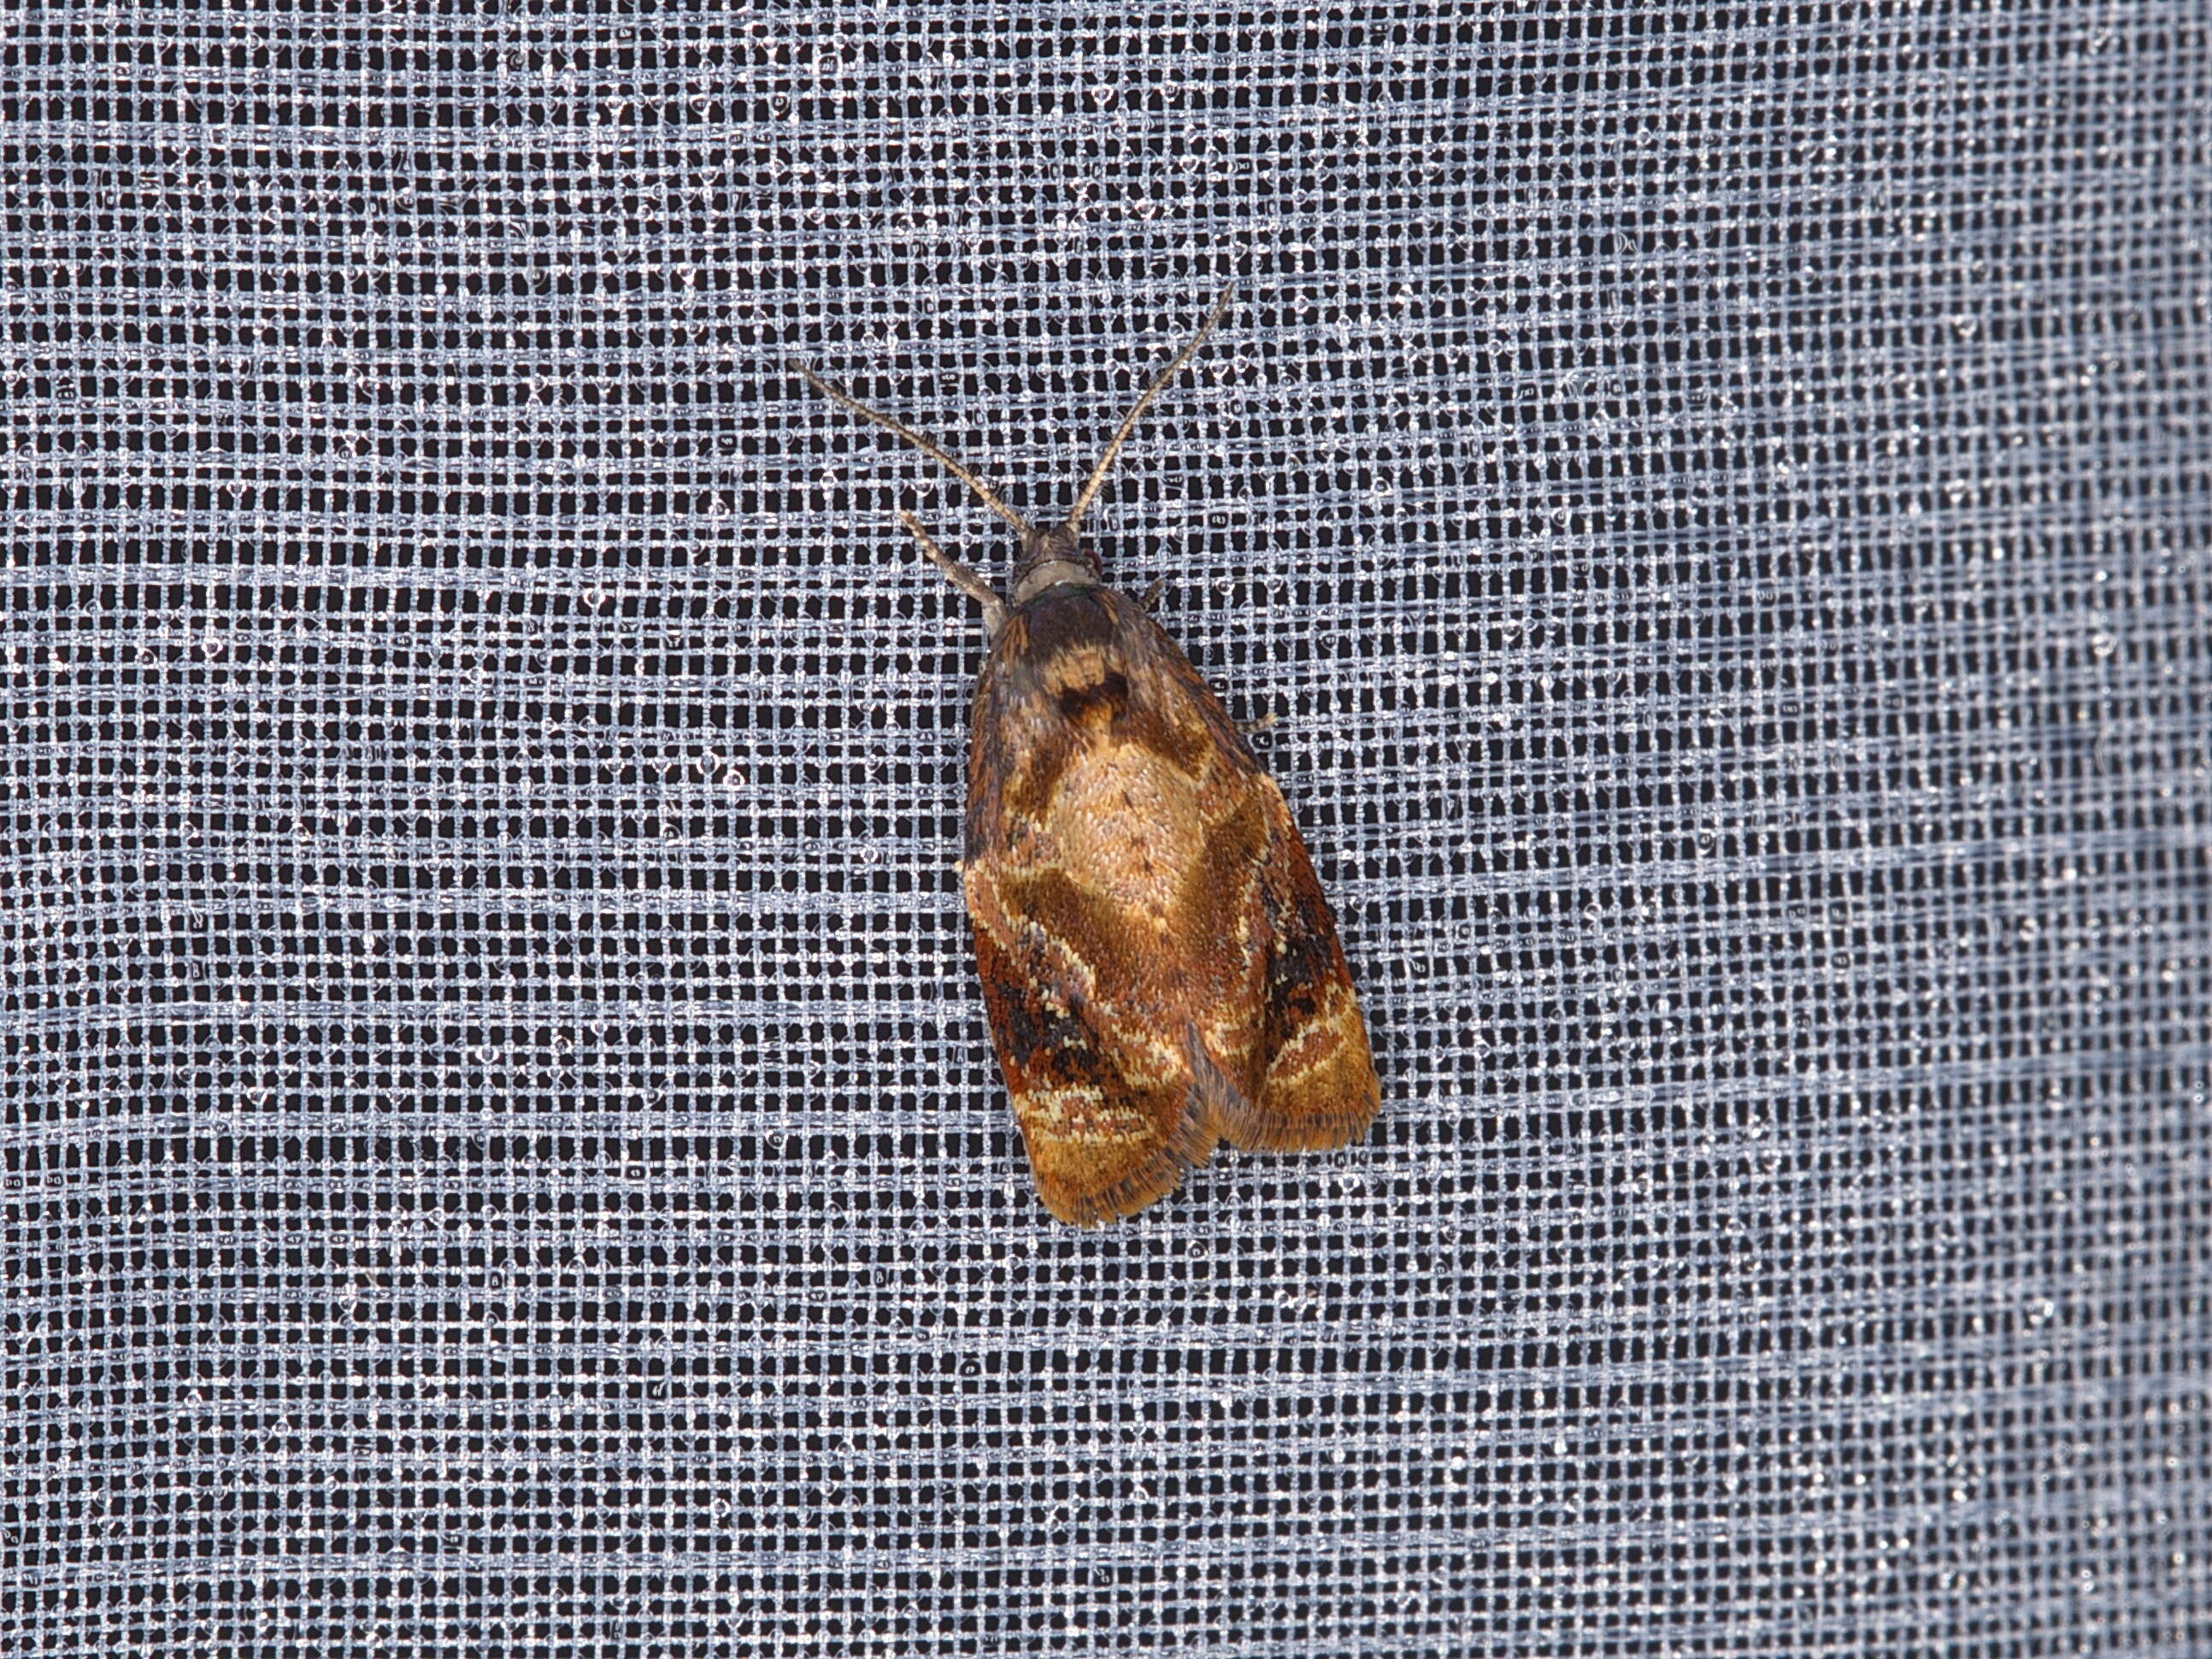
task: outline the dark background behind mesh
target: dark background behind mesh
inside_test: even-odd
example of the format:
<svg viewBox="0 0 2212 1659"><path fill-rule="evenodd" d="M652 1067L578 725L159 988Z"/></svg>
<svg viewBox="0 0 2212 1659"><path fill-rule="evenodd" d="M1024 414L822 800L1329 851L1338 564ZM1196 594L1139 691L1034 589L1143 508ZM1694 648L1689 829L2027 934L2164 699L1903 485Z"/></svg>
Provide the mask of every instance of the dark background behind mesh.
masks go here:
<svg viewBox="0 0 2212 1659"><path fill-rule="evenodd" d="M2206 1226L2212 1200L2207 256L2212 46L2198 0L1730 7L1493 3L1099 17L1088 7L680 8L584 22L545 11L29 9L5 44L4 1083L4 1650L11 1655L1203 1653L1221 1656L2203 1653L2212 1642ZM1063 501L1128 397L1237 276L1224 329L1127 452L1094 528L1115 580L1168 579L1161 617L1262 738L1338 907L1375 1036L1386 1106L1363 1145L1307 1160L1227 1156L1134 1223L1077 1234L1036 1206L987 1044L954 870L975 614L915 557L891 514L904 501L997 573L1007 538L920 459L810 395L783 364L802 356L916 420L1037 511Z"/></svg>

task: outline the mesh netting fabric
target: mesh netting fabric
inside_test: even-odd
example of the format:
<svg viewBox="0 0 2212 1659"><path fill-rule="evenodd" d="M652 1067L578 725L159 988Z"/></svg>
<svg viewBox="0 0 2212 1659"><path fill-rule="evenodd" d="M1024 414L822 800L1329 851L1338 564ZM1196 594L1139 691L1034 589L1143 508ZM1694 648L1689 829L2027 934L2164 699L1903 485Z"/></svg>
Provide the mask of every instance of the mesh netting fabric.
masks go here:
<svg viewBox="0 0 2212 1659"><path fill-rule="evenodd" d="M2211 1644L2212 802L2211 40L2200 3L1692 6L1497 2L1106 16L1083 6L683 7L583 20L539 9L32 9L4 43L8 561L1 586L5 1327L0 1644L9 1655L1201 1653L1221 1656L2203 1653ZM1362 1145L1311 1159L1224 1156L1136 1221L1077 1233L1038 1208L987 1042L955 869L975 612L913 556L896 507L1003 576L1005 527L786 370L799 356L934 434L1033 512L1064 503L1135 387L1236 277L1224 326L1131 443L1091 528L1114 581L1167 580L1158 614L1261 737L1336 905L1374 1033L1385 1105Z"/></svg>

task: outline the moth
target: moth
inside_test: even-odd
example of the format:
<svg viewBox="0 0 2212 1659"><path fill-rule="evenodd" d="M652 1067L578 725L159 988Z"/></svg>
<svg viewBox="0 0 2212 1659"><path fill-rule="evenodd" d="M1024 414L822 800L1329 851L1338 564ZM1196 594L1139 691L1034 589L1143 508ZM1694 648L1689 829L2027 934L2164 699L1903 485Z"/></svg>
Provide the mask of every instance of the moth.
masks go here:
<svg viewBox="0 0 2212 1659"><path fill-rule="evenodd" d="M1143 606L1103 583L1100 562L1079 534L1085 515L1144 410L1194 356L1228 307L1225 293L1195 334L1130 407L1063 522L1033 526L941 447L799 366L816 390L937 460L1018 533L1018 555L1005 594L945 550L909 511L898 514L927 557L981 607L990 644L975 693L962 875L989 1025L1042 1203L1060 1220L1084 1226L1133 1214L1170 1192L1223 1140L1249 1151L1316 1150L1343 1146L1364 1132L1380 1101L1370 1043L1333 916L1284 799L1214 694Z"/></svg>

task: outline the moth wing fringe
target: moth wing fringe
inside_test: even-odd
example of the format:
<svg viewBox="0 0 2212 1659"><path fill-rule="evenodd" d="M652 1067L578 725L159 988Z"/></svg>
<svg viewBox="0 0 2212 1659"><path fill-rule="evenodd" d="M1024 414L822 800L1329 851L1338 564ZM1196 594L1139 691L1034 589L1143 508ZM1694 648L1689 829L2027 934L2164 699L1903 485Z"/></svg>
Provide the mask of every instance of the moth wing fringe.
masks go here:
<svg viewBox="0 0 2212 1659"><path fill-rule="evenodd" d="M1285 1153L1335 1150L1359 1139L1370 1125L1376 1108L1374 1102L1355 1102L1334 1113L1296 1118L1285 1115L1272 1115L1263 1107L1249 1109L1224 1123L1222 1137L1237 1150L1267 1153Z"/></svg>

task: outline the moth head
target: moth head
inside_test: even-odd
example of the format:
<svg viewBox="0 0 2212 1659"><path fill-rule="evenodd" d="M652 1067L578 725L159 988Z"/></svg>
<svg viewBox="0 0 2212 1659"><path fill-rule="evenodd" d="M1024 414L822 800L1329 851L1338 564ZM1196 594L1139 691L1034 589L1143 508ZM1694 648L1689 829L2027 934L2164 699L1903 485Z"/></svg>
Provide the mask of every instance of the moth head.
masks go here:
<svg viewBox="0 0 2212 1659"><path fill-rule="evenodd" d="M1024 527L1008 601L1017 609L1056 585L1083 588L1101 586L1102 573L1097 559L1081 544L1078 532L1072 525Z"/></svg>

